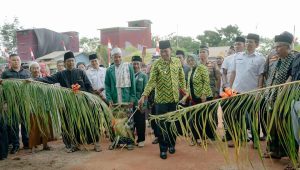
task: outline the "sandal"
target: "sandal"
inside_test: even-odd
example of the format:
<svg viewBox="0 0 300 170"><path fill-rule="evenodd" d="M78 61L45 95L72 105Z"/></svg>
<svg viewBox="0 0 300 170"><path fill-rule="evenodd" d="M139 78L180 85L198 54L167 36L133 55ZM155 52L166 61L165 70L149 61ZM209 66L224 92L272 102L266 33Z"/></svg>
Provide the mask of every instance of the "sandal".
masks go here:
<svg viewBox="0 0 300 170"><path fill-rule="evenodd" d="M265 158L277 159L281 159L281 156L276 154L273 152L267 152L269 153L264 153L262 157Z"/></svg>
<svg viewBox="0 0 300 170"><path fill-rule="evenodd" d="M75 146L72 146L71 148L67 150L67 153L71 153L75 152L79 150L79 148Z"/></svg>
<svg viewBox="0 0 300 170"><path fill-rule="evenodd" d="M42 148L44 149L43 150L47 151L51 150L51 147L50 146L46 146Z"/></svg>

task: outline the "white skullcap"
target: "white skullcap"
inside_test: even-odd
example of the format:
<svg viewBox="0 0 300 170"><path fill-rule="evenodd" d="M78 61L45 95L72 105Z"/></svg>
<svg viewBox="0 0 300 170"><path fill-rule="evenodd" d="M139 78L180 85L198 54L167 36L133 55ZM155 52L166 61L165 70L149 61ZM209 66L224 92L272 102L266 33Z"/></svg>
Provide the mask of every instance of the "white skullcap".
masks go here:
<svg viewBox="0 0 300 170"><path fill-rule="evenodd" d="M114 56L116 54L120 54L122 57L122 52L120 48L114 48L113 50L112 48L111 55L112 56Z"/></svg>
<svg viewBox="0 0 300 170"><path fill-rule="evenodd" d="M40 67L39 63L38 63L34 61L30 63L29 66L29 70L30 70L32 66L37 65L40 69Z"/></svg>

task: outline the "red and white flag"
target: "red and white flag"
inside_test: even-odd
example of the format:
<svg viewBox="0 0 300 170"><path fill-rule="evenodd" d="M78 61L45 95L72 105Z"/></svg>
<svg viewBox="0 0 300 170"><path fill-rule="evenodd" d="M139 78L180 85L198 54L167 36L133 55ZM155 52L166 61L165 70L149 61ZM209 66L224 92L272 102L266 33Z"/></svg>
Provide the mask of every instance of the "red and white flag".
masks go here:
<svg viewBox="0 0 300 170"><path fill-rule="evenodd" d="M61 43L63 47L64 51L67 51L64 41L62 39Z"/></svg>
<svg viewBox="0 0 300 170"><path fill-rule="evenodd" d="M109 67L111 63L110 60L111 56L110 58L111 54L111 52L112 46L109 38L108 41L107 47L108 49L107 48L108 52L107 50L108 54L107 58L108 64Z"/></svg>
<svg viewBox="0 0 300 170"><path fill-rule="evenodd" d="M29 48L32 61L35 61L35 57L33 52L32 49L33 48Z"/></svg>
<svg viewBox="0 0 300 170"><path fill-rule="evenodd" d="M110 39L108 39L108 43L107 47L108 49L112 49L112 45L111 44Z"/></svg>
<svg viewBox="0 0 300 170"><path fill-rule="evenodd" d="M160 52L159 45L159 41L156 41L156 51L155 55L158 56Z"/></svg>

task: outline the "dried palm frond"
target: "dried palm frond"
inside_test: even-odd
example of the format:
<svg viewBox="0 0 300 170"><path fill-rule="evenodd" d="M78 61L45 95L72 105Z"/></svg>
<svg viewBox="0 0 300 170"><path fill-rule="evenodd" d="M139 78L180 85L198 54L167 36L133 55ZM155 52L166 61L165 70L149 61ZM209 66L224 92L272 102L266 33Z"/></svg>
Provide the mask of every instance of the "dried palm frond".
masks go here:
<svg viewBox="0 0 300 170"><path fill-rule="evenodd" d="M258 152L261 159L262 159L262 148L259 142L258 123L259 117L267 116L267 120L261 120L263 125L267 130L267 140L272 141L271 129L275 130L279 137L279 139L292 162L296 166L298 153L295 149L295 143L291 121L290 110L291 112L291 104L293 100L299 100L300 96L300 81L297 81L252 91L227 98L214 100L185 108L178 109L177 111L171 112L161 115L151 115L150 117L151 121L155 121L165 137L170 138L177 136L184 136L186 139L193 140L192 131L191 129L195 129L201 138L203 144L202 146L206 149L205 141L208 139L205 129L209 126L214 130L214 138L219 149L224 155L227 161L228 155L227 149L221 141L223 132L217 129L215 116L219 106L221 106L223 111L223 124L227 127L227 131L231 136L235 146L235 157L238 162L239 159L241 148L248 148L247 141L247 120L252 131L253 131L254 145L258 147ZM165 124L171 123L171 134L168 134ZM196 119L200 115L201 119L200 120ZM182 133L179 133L179 128Z"/></svg>

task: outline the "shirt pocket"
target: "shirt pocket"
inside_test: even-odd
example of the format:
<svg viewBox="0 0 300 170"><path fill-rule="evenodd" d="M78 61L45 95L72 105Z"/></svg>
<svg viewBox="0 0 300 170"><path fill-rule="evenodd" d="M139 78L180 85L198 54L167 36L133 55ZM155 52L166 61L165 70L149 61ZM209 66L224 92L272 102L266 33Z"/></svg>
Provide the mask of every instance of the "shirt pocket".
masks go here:
<svg viewBox="0 0 300 170"><path fill-rule="evenodd" d="M254 60L253 60L249 62L251 63L248 64L249 69L248 67L248 71L255 73L257 76L259 73L259 66L257 62L256 64Z"/></svg>

